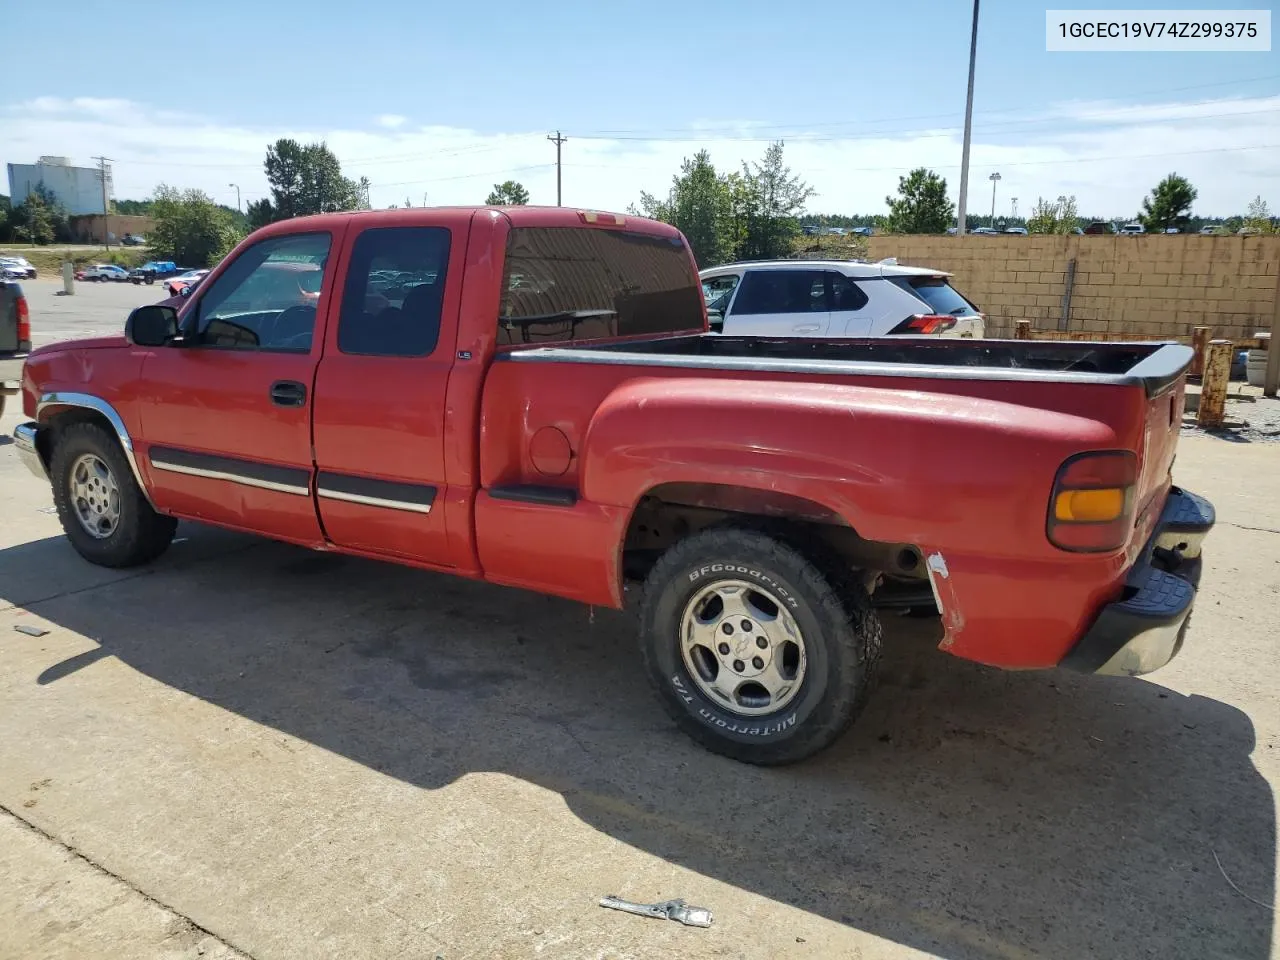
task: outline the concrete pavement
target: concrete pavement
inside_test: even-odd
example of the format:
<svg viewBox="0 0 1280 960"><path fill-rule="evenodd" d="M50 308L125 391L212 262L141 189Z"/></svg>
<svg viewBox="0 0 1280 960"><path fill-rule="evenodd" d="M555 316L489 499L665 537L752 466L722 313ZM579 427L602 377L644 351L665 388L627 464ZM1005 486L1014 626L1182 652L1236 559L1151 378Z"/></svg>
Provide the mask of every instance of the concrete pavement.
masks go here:
<svg viewBox="0 0 1280 960"><path fill-rule="evenodd" d="M1280 724L1276 632L1280 570L1280 481L1275 448L1191 436L1179 444L1178 481L1216 501L1221 523L1207 542L1208 568L1186 648L1175 664L1143 680L993 671L940 654L929 622L891 618L883 682L858 725L831 750L801 767L762 771L706 754L676 732L643 684L627 617L525 593L185 525L167 556L140 571L107 571L84 564L62 540L47 494L0 445L0 848L6 882L0 890L0 957L193 957L198 946L263 960L299 957L1061 957L1272 957L1274 913L1237 892L1274 907ZM645 902L679 896L715 911L715 926L703 931L603 910L594 901L607 892ZM50 631L36 638L12 629L24 623ZM50 899L60 880L77 895Z"/></svg>

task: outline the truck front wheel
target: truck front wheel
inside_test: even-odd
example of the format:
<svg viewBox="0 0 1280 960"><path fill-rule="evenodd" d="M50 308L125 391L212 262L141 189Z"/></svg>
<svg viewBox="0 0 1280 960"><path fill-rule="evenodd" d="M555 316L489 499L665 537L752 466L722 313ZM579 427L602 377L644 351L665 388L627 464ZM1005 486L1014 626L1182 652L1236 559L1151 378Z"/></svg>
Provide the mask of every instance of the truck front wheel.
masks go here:
<svg viewBox="0 0 1280 960"><path fill-rule="evenodd" d="M815 549L816 563L784 540L759 531L736 528L712 528L677 543L656 564L646 580L640 614L640 644L645 667L663 705L683 731L710 750L751 764L776 765L799 761L829 746L847 727L865 704L879 659L882 642L881 627L865 591L846 566Z"/></svg>
<svg viewBox="0 0 1280 960"><path fill-rule="evenodd" d="M177 521L154 511L142 492L116 438L107 429L95 423L82 422L68 426L57 434L50 465L54 501L61 524L74 549L90 562L107 567L128 567L152 561L166 550L173 538Z"/></svg>

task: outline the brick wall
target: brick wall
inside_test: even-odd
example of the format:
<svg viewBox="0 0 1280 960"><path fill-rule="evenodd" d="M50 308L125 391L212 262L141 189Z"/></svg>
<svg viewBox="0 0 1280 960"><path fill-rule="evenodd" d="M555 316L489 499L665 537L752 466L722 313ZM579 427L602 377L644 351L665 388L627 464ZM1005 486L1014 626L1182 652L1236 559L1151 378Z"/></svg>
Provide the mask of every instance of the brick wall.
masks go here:
<svg viewBox="0 0 1280 960"><path fill-rule="evenodd" d="M1226 237L1190 235L1111 236L889 236L870 238L871 260L897 256L900 263L938 268L954 274L953 284L989 315L989 336L1011 336L1015 320L1028 319L1036 330L1059 330L1069 261L1077 261L1067 330L1097 335L1189 337L1193 326L1211 326L1212 336L1241 339L1270 328L1279 279L1280 236Z"/></svg>

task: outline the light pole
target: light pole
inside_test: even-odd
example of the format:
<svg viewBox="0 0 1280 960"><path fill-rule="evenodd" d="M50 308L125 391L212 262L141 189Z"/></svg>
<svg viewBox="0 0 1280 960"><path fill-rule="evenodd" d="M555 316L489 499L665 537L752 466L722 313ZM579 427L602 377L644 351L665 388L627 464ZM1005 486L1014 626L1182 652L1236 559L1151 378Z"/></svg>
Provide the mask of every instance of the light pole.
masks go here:
<svg viewBox="0 0 1280 960"><path fill-rule="evenodd" d="M997 184L1001 178L1001 174L998 172L993 172L989 177L993 184L991 216L992 225L994 226L994 222L996 199L996 188Z"/></svg>
<svg viewBox="0 0 1280 960"><path fill-rule="evenodd" d="M242 212L241 199L241 192L240 187L236 184L232 183L227 185L234 188L237 193L237 208L238 212Z"/></svg>
<svg viewBox="0 0 1280 960"><path fill-rule="evenodd" d="M957 236L963 236L966 231L967 203L969 165L971 138L971 128L979 7L979 0L974 0L969 61L968 81L963 140L961 178L959 193L957 228Z"/></svg>

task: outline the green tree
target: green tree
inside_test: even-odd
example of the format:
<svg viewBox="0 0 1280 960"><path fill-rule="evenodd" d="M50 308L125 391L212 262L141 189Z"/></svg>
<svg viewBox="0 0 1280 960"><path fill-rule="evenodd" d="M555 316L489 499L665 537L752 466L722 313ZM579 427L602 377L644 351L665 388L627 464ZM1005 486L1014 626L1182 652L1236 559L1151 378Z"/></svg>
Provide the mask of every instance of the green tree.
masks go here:
<svg viewBox="0 0 1280 960"><path fill-rule="evenodd" d="M642 191L639 211L642 215L675 225L687 238L699 266L704 268L725 262L732 255L733 243L731 224L731 195L728 179L718 176L706 150L702 150L691 159L683 159L680 175L675 175L666 201Z"/></svg>
<svg viewBox="0 0 1280 960"><path fill-rule="evenodd" d="M1185 233L1190 225L1190 209L1199 194L1186 178L1172 172L1162 180L1142 202L1142 212L1137 216L1147 232L1162 233L1171 227Z"/></svg>
<svg viewBox="0 0 1280 960"><path fill-rule="evenodd" d="M141 216L145 216L150 215L153 201L149 199L139 200L124 199L115 201L115 212L120 215Z"/></svg>
<svg viewBox="0 0 1280 960"><path fill-rule="evenodd" d="M885 197L890 211L886 227L892 232L913 234L944 233L955 217L955 209L946 192L946 181L931 170L921 167L911 171L908 176L899 178L898 198Z"/></svg>
<svg viewBox="0 0 1280 960"><path fill-rule="evenodd" d="M38 245L47 245L57 241L66 241L70 239L69 219L66 212L53 193L40 183L31 192L24 201L12 210L13 235L16 240L29 242Z"/></svg>
<svg viewBox="0 0 1280 960"><path fill-rule="evenodd" d="M511 206L528 205L530 198L528 190L520 183L512 180L508 180L500 184L495 184L485 201L485 205L496 206Z"/></svg>
<svg viewBox="0 0 1280 960"><path fill-rule="evenodd" d="M736 222L734 259L768 259L789 256L794 238L800 233L799 218L807 202L817 192L784 164L783 155L784 143L778 140L768 147L761 162L744 164L739 180L729 182L732 218Z"/></svg>
<svg viewBox="0 0 1280 960"><path fill-rule="evenodd" d="M1244 225L1263 234L1270 234L1275 233L1276 229L1269 211L1268 204L1259 195L1249 203Z"/></svg>
<svg viewBox="0 0 1280 960"><path fill-rule="evenodd" d="M229 212L201 191L193 189L184 191L162 184L155 191L152 209L156 224L149 238L152 255L158 259L170 259L189 266L201 267L213 265L240 240Z"/></svg>
<svg viewBox="0 0 1280 960"><path fill-rule="evenodd" d="M1077 228L1079 219L1076 198L1072 196L1059 196L1056 203L1050 203L1039 197L1026 226L1029 232L1035 234L1070 234Z"/></svg>
<svg viewBox="0 0 1280 960"><path fill-rule="evenodd" d="M271 209L273 220L280 220L306 215L358 209L363 203L362 185L343 176L338 159L324 142L302 145L291 139L282 139L268 147L264 168L272 192Z"/></svg>

